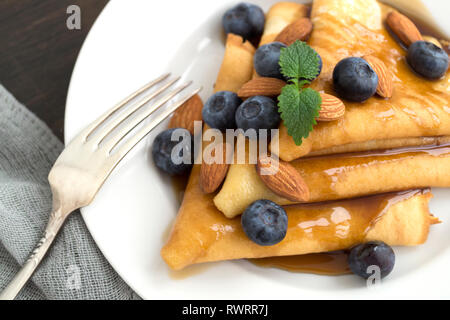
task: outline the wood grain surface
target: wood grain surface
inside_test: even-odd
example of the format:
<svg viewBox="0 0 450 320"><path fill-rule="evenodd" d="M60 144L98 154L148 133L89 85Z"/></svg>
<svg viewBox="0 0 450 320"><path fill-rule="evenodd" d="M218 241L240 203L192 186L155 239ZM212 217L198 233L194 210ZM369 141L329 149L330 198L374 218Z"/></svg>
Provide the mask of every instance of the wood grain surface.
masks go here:
<svg viewBox="0 0 450 320"><path fill-rule="evenodd" d="M66 97L70 79L77 56L84 40L93 23L108 1L104 0L0 0L0 83L4 86L19 100L47 124L59 138L63 141L64 114ZM69 30L65 22L69 16L66 12L69 5L78 5L81 10L81 30Z"/></svg>

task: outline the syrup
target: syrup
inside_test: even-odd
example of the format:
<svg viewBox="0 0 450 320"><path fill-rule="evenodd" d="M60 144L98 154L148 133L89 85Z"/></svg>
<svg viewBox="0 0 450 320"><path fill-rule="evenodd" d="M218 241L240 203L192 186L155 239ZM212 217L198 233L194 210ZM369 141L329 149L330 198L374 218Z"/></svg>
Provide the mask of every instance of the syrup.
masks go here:
<svg viewBox="0 0 450 320"><path fill-rule="evenodd" d="M336 243L337 239L340 243L340 247L348 247L353 243L363 242L366 235L376 223L392 205L409 198L417 194L429 192L429 190L411 190L407 191L376 195L348 200L314 204L302 204L284 207L288 213L297 206L309 208L305 217L296 217L294 223L290 222L289 234L294 237L298 237L320 239L324 242ZM293 272L311 273L325 275L338 275L350 273L347 261L348 257L348 251L335 251L330 252L291 256L272 257L259 259L249 259L249 261L259 266L269 268L277 268Z"/></svg>
<svg viewBox="0 0 450 320"><path fill-rule="evenodd" d="M339 275L352 273L351 272L348 265L348 251L337 251L333 252L311 254L280 257L273 257L257 259L250 259L249 261L260 267L269 268L276 268L292 272L317 274L322 275Z"/></svg>
<svg viewBox="0 0 450 320"><path fill-rule="evenodd" d="M355 199L330 202L326 205L320 203L285 206L286 211L293 210L296 206L309 207L307 217L301 217L290 227L298 229L293 232L289 231L291 235L300 232L304 234L319 234L325 242L328 236L330 241L336 239L336 235L344 242L355 239L347 231L356 226L363 229L356 233L354 229L352 234L358 234L361 239L392 205L420 193L430 192L428 190L411 190L365 197ZM249 259L250 262L258 266L268 268L276 268L292 272L310 273L325 275L338 275L351 273L347 263L348 251L334 251L330 252L290 256L272 257L257 259ZM450 145L438 146L434 145L425 147L411 147L380 151L327 156L319 156L327 162L327 167L333 167L332 162L342 157L349 157L348 165L359 165L373 161L388 161L399 157L412 156L422 153L434 156L441 156L450 152ZM419 29L423 35L428 35L440 40L444 39L443 34L430 26L434 25L428 16L423 19L416 19L418 15L406 13ZM180 178L174 178L173 183L177 198L181 204L183 192L187 185L188 175ZM377 114L377 118L381 121L389 121L393 116L393 109L381 107ZM183 278L203 269L203 265L199 269L195 268L195 272L190 269L180 277L179 275L173 278ZM403 111L413 119L418 118L415 114L408 114L408 110L405 106ZM439 120L437 116L434 126L439 126ZM319 83L318 86L322 89L327 85ZM449 50L447 42L443 49ZM308 159L302 159L298 161L308 161ZM446 111L450 113L450 107ZM433 109L428 110L431 114ZM422 123L417 122L420 127ZM332 178L333 173L329 172Z"/></svg>

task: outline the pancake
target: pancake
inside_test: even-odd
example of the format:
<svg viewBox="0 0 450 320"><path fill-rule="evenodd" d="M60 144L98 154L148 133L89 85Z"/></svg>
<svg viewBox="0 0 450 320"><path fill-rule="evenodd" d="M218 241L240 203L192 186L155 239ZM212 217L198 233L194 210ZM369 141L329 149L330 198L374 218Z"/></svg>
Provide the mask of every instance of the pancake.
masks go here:
<svg viewBox="0 0 450 320"><path fill-rule="evenodd" d="M389 100L375 96L362 103L344 101L346 113L342 119L336 121L318 123L308 137L303 142L301 146L296 146L292 138L288 135L284 124L280 126L279 145L279 157L287 162L311 153L350 144L364 143L368 141L426 137L450 135L450 75L448 71L443 79L435 81L426 80L413 72L405 60L406 52L389 33L383 23L387 14L393 9L374 0L315 0L312 7L311 18L314 27L308 43L320 54L323 61L322 74L310 85L313 89L335 95L332 83L332 73L335 66L342 59L351 56L359 57L370 54L382 60L393 75L394 83L394 94Z"/></svg>
<svg viewBox="0 0 450 320"><path fill-rule="evenodd" d="M428 212L428 202L432 194L428 191L412 191L388 195L378 195L366 198L327 203L294 205L285 207L288 217L288 231L285 239L276 245L266 247L257 245L246 237L241 226L240 217L230 219L224 216L215 206L212 200L213 195L203 193L199 186L199 177L200 165L195 165L186 190L184 199L168 241L161 251L162 257L170 268L177 270L196 263L246 258L257 258L305 254L346 249L358 243L373 240L380 240L392 246L410 246L422 244L426 241L431 224L439 221Z"/></svg>
<svg viewBox="0 0 450 320"><path fill-rule="evenodd" d="M428 205L431 194L428 190L416 190L378 195L356 199L322 203L293 205L285 206L289 219L287 237L277 245L268 247L259 246L248 239L242 229L239 216L229 220L217 209L213 201L215 194L204 194L199 186L200 165L194 165L181 207L166 245L161 249L161 256L170 268L177 270L196 263L246 258L257 258L294 255L332 251L348 248L355 244L372 240L381 240L392 246L401 245L410 246L422 244L426 241L431 224L438 223L438 219L429 214ZM252 77L253 60L251 55L242 54L239 42L227 44L223 65L215 86L216 90L229 90L235 92ZM237 51L240 58L233 56Z"/></svg>
<svg viewBox="0 0 450 320"><path fill-rule="evenodd" d="M313 33L309 42L326 60L322 73L318 80L326 83L313 83L312 87L318 90L322 90L334 94L331 85L331 78L332 70L340 58L335 57L334 47L340 46L342 42L336 42L334 36L330 37L326 28L327 22L321 23L326 12L339 18L340 25L336 23L336 19L332 18L331 28L340 28L345 23L345 31L357 22L371 29L379 30L384 28L382 22L389 11L393 9L373 1L352 1L345 3L345 1L315 1L312 12L312 20L314 24ZM312 136L304 140L301 147L296 146L292 138L287 134L286 127L280 126L280 158L286 161L290 161L305 155L309 156L338 153L385 149L417 145L421 146L437 142L441 137L434 137L432 132L420 136L416 133L409 135L395 133L396 137L374 134L363 137L358 133L342 141L330 139L329 145L322 145ZM289 2L280 2L271 7L266 16L266 24L260 45L274 41L277 36L285 27L308 14L309 8L305 5ZM442 87L436 91L448 93L442 99L444 111L450 112L449 99L449 81L448 74L441 82ZM377 111L375 117L377 121L386 121L396 116L396 110L390 110L387 106ZM383 29L382 36L386 38L396 51L396 55L389 58L399 60L406 53ZM355 39L348 38L342 31L338 40L343 39L348 42L346 46L351 46ZM362 50L354 44L352 52L356 56L362 56ZM398 71L409 69L402 60ZM441 130L439 136L448 134L447 130ZM417 122L426 123L424 119L414 118ZM419 77L415 81L421 82L428 81ZM414 113L407 109L406 113L413 117ZM323 123L315 127L315 131L321 126L328 126ZM430 92L429 96L437 98L434 92ZM336 45L328 46L328 40ZM359 105L346 102L346 105ZM389 68L393 66L384 61ZM355 28L359 30L360 26L356 24ZM371 99L376 101L380 99L376 97ZM450 138L444 137L445 142ZM375 14L367 14L371 11ZM349 19L347 15L353 15ZM371 104L368 100L365 104ZM430 117L435 118L434 113ZM402 79L398 78L397 83ZM254 77L258 75L254 73Z"/></svg>
<svg viewBox="0 0 450 320"><path fill-rule="evenodd" d="M222 91L231 91L236 92L247 82L251 79L253 72L253 56L255 52L255 49L251 43L247 41L244 42L242 37L232 34L227 34L225 53L214 88L215 92Z"/></svg>
<svg viewBox="0 0 450 320"><path fill-rule="evenodd" d="M341 145L333 147L310 152L308 155L308 157L314 156L358 152L364 151L392 149L406 147L412 147L416 146L421 147L435 145L437 146L450 143L450 136L441 136L437 137L423 137L405 138L401 138L381 140L372 140L364 142L353 143Z"/></svg>
<svg viewBox="0 0 450 320"><path fill-rule="evenodd" d="M310 190L310 197L309 202L315 202L350 198L380 193L433 186L434 187L450 187L450 144L440 146L428 146L359 153L332 155L298 159L289 163L300 173ZM228 173L222 188L214 199L215 206L226 216L230 218L241 214L249 204L259 199L267 199L282 205L292 204L292 202L273 193L263 182L257 173L254 164L238 164L230 166Z"/></svg>

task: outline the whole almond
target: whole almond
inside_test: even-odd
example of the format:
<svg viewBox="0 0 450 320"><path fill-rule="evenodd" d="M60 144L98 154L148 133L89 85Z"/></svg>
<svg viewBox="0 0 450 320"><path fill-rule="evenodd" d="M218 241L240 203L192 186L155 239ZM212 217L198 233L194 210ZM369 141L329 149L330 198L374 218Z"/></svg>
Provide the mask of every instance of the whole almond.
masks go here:
<svg viewBox="0 0 450 320"><path fill-rule="evenodd" d="M283 43L289 46L297 40L304 41L308 39L312 31L313 27L310 18L302 18L285 27L276 38L275 40Z"/></svg>
<svg viewBox="0 0 450 320"><path fill-rule="evenodd" d="M204 159L201 165L200 174L200 187L204 193L212 193L217 190L225 178L229 167L230 160L232 156L232 149L230 145L226 143L219 143L219 144L212 146L211 156L215 159L216 152L220 152L222 157L218 157L220 163L211 161L207 162Z"/></svg>
<svg viewBox="0 0 450 320"><path fill-rule="evenodd" d="M423 40L420 32L413 22L409 18L402 14L396 11L391 11L388 15L386 21L391 30L395 33L400 40L408 47L414 42L421 40Z"/></svg>
<svg viewBox="0 0 450 320"><path fill-rule="evenodd" d="M385 64L381 60L376 57L371 55L363 56L364 61L365 59L373 69L378 76L377 94L384 98L388 98L392 97L393 91L393 80L391 72L387 68Z"/></svg>
<svg viewBox="0 0 450 320"><path fill-rule="evenodd" d="M169 128L184 128L188 130L193 136L194 132L194 121L202 121L202 113L203 103L199 95L196 94L188 100L181 106L175 111L169 123Z"/></svg>
<svg viewBox="0 0 450 320"><path fill-rule="evenodd" d="M271 191L280 196L294 202L307 202L310 198L310 194L309 189L301 175L292 165L287 162L266 156L261 156L258 160L256 167L257 172L263 182Z"/></svg>
<svg viewBox="0 0 450 320"><path fill-rule="evenodd" d="M278 96L281 92L282 88L286 85L285 81L276 78L262 77L257 77L244 84L238 92L238 96L242 98L248 98L254 96L260 95L264 96L273 97Z"/></svg>
<svg viewBox="0 0 450 320"><path fill-rule="evenodd" d="M344 116L345 112L345 105L341 100L336 97L329 94L324 93L320 93L322 101L321 108L319 112L319 116L315 120L322 121L333 121L338 119Z"/></svg>

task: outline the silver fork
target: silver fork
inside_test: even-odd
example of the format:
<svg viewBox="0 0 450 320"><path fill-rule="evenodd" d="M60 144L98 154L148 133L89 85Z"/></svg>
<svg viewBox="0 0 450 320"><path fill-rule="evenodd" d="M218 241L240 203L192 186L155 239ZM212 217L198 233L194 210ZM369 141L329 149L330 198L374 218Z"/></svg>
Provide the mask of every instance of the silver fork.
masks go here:
<svg viewBox="0 0 450 320"><path fill-rule="evenodd" d="M49 174L49 181L53 196L53 208L43 236L21 269L0 295L0 300L7 300L14 299L31 276L43 258L61 227L71 212L90 204L101 187L110 174L127 153L151 131L186 101L199 92L201 88L192 91L180 100L164 110L134 133L129 133L154 112L164 105L193 83L189 82L171 91L167 90L180 79L179 77L169 81L138 101L130 104L132 100L144 96L146 91L168 78L171 74L165 74L147 84L133 93L85 128L68 144L55 163ZM142 108L150 101L167 91L168 93L147 108ZM110 117L123 110L116 118ZM143 111L137 114L138 109Z"/></svg>

